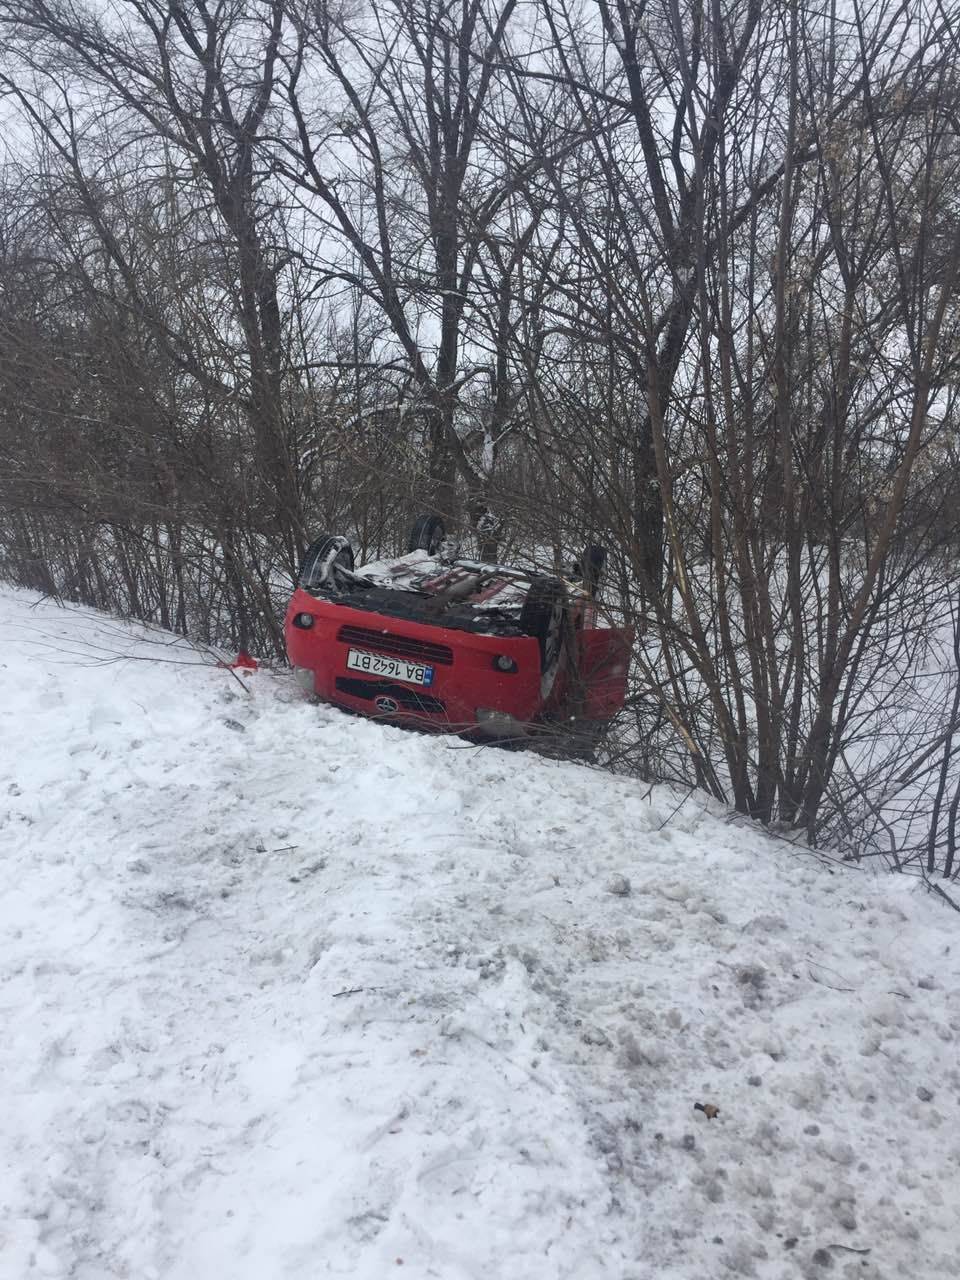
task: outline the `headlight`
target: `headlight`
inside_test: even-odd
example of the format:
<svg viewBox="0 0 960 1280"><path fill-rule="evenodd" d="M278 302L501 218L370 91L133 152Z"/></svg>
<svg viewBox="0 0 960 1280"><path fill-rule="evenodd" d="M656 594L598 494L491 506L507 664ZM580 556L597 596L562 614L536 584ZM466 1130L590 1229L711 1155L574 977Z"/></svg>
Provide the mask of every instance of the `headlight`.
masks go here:
<svg viewBox="0 0 960 1280"><path fill-rule="evenodd" d="M314 624L314 616L305 612L301 612L294 616L293 621L293 625L300 629L310 629Z"/></svg>
<svg viewBox="0 0 960 1280"><path fill-rule="evenodd" d="M514 673L518 671L518 665L513 659L506 655L497 655L493 660L493 665L496 670L507 673Z"/></svg>

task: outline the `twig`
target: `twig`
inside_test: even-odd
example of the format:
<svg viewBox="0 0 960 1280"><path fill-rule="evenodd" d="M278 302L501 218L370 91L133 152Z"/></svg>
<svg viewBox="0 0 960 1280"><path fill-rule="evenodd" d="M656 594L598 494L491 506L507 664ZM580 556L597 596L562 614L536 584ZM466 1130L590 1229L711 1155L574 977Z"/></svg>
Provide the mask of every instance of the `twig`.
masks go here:
<svg viewBox="0 0 960 1280"><path fill-rule="evenodd" d="M938 884L933 881L929 880L924 875L923 879L929 890L940 897L951 907L956 911L960 913L960 905L943 890Z"/></svg>
<svg viewBox="0 0 960 1280"><path fill-rule="evenodd" d="M660 824L656 829L658 832L666 826L679 811L697 788L691 788L686 795L685 794L674 808Z"/></svg>
<svg viewBox="0 0 960 1280"><path fill-rule="evenodd" d="M355 987L357 988L347 989L332 994L332 998L336 998L344 996L348 996L361 993L366 989L362 987Z"/></svg>
<svg viewBox="0 0 960 1280"><path fill-rule="evenodd" d="M522 1063L515 1061L507 1052L472 1029L466 1028L465 1033L485 1046L491 1051L499 1056L508 1064L552 1095L555 1091L551 1084L536 1072Z"/></svg>
<svg viewBox="0 0 960 1280"><path fill-rule="evenodd" d="M762 834L764 838L783 843L795 851L812 857L826 867L837 866L846 870L861 871L865 868L847 858L836 858L818 848L812 847L805 841L802 832L798 831L796 838L768 827L758 827L754 821L748 826L744 815L733 810L726 819L727 825L734 825L750 830L751 828Z"/></svg>
<svg viewBox="0 0 960 1280"><path fill-rule="evenodd" d="M32 603L28 607L33 611L49 601L53 601L59 608L63 609L66 607L62 599L59 594L51 593L43 593Z"/></svg>
<svg viewBox="0 0 960 1280"><path fill-rule="evenodd" d="M232 667L218 660L218 666L228 671L241 687L248 696L252 696L252 692L248 685L243 682Z"/></svg>
<svg viewBox="0 0 960 1280"><path fill-rule="evenodd" d="M829 989L841 992L855 992L856 989L851 987L838 987L828 983L824 982L818 978L808 969L810 979L819 985L823 985ZM833 969L818 962L811 960L808 956L808 965L813 965L833 974L841 979L843 976Z"/></svg>

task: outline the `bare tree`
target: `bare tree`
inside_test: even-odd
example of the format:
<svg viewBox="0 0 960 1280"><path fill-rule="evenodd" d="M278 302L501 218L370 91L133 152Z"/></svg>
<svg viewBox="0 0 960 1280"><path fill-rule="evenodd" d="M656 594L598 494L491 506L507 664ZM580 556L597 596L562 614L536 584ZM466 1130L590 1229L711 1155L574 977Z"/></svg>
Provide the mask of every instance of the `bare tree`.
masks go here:
<svg viewBox="0 0 960 1280"><path fill-rule="evenodd" d="M16 59L2 81L70 164L95 219L95 195L88 180L74 122L79 111L88 114L105 106L122 137L135 119L205 190L225 228L236 269L235 313L243 332L249 419L256 445L255 460L290 567L294 566L304 538L301 506L283 406L284 348L278 279L283 263L283 238L270 235L275 207L257 149L272 109L284 17L281 0L265 0L253 7L237 8L156 4L151 0L131 0L116 19L80 5L29 0L6 5L1 21ZM133 290L137 288L120 240L103 228L105 246ZM59 108L43 100L44 91L60 100Z"/></svg>
<svg viewBox="0 0 960 1280"><path fill-rule="evenodd" d="M278 167L286 179L315 203L321 243L333 233L347 247L349 257L319 268L346 278L383 313L396 351L408 366L414 404L426 426L430 502L439 511L455 517L460 509L455 487L458 474L472 499L484 490L482 470L463 443L457 424L460 391L485 368L462 364L464 337L482 289L476 274L481 247L510 190L510 172L497 168L484 136L493 88L493 69L516 4L510 0L492 9L478 0L456 6L392 2L348 16L324 3L297 11L297 51L287 58L284 87L296 130L284 145ZM334 104L317 102L311 88L318 61L339 92ZM498 268L508 274L492 286L501 292L517 262L499 260ZM497 314L503 313L502 296L492 302Z"/></svg>

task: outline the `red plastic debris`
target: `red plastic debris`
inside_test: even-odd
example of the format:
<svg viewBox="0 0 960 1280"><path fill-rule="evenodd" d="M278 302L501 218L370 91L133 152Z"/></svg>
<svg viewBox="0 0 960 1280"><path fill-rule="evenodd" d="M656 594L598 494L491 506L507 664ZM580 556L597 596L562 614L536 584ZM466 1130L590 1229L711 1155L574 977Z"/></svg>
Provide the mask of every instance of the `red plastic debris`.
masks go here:
<svg viewBox="0 0 960 1280"><path fill-rule="evenodd" d="M218 666L225 669L247 671L255 671L259 669L259 665L256 659L251 656L244 650L240 650L237 655L236 659L232 662L227 662L221 661L217 663Z"/></svg>

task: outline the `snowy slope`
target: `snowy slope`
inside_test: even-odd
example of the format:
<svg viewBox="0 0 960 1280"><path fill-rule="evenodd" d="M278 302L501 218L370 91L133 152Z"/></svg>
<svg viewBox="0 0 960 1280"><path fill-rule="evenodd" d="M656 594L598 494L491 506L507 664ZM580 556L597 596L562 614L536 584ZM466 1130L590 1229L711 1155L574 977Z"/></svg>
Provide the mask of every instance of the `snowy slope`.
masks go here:
<svg viewBox="0 0 960 1280"><path fill-rule="evenodd" d="M710 1280L714 1277L956 1277L960 1272L960 919L910 881L822 863L683 797L578 767L386 729L301 702L284 674L236 678L171 638L0 590L0 968L4 1033L0 1041L0 1277L87 1280L295 1280L339 1275L374 1280ZM709 1121L694 1103L720 1107Z"/></svg>

